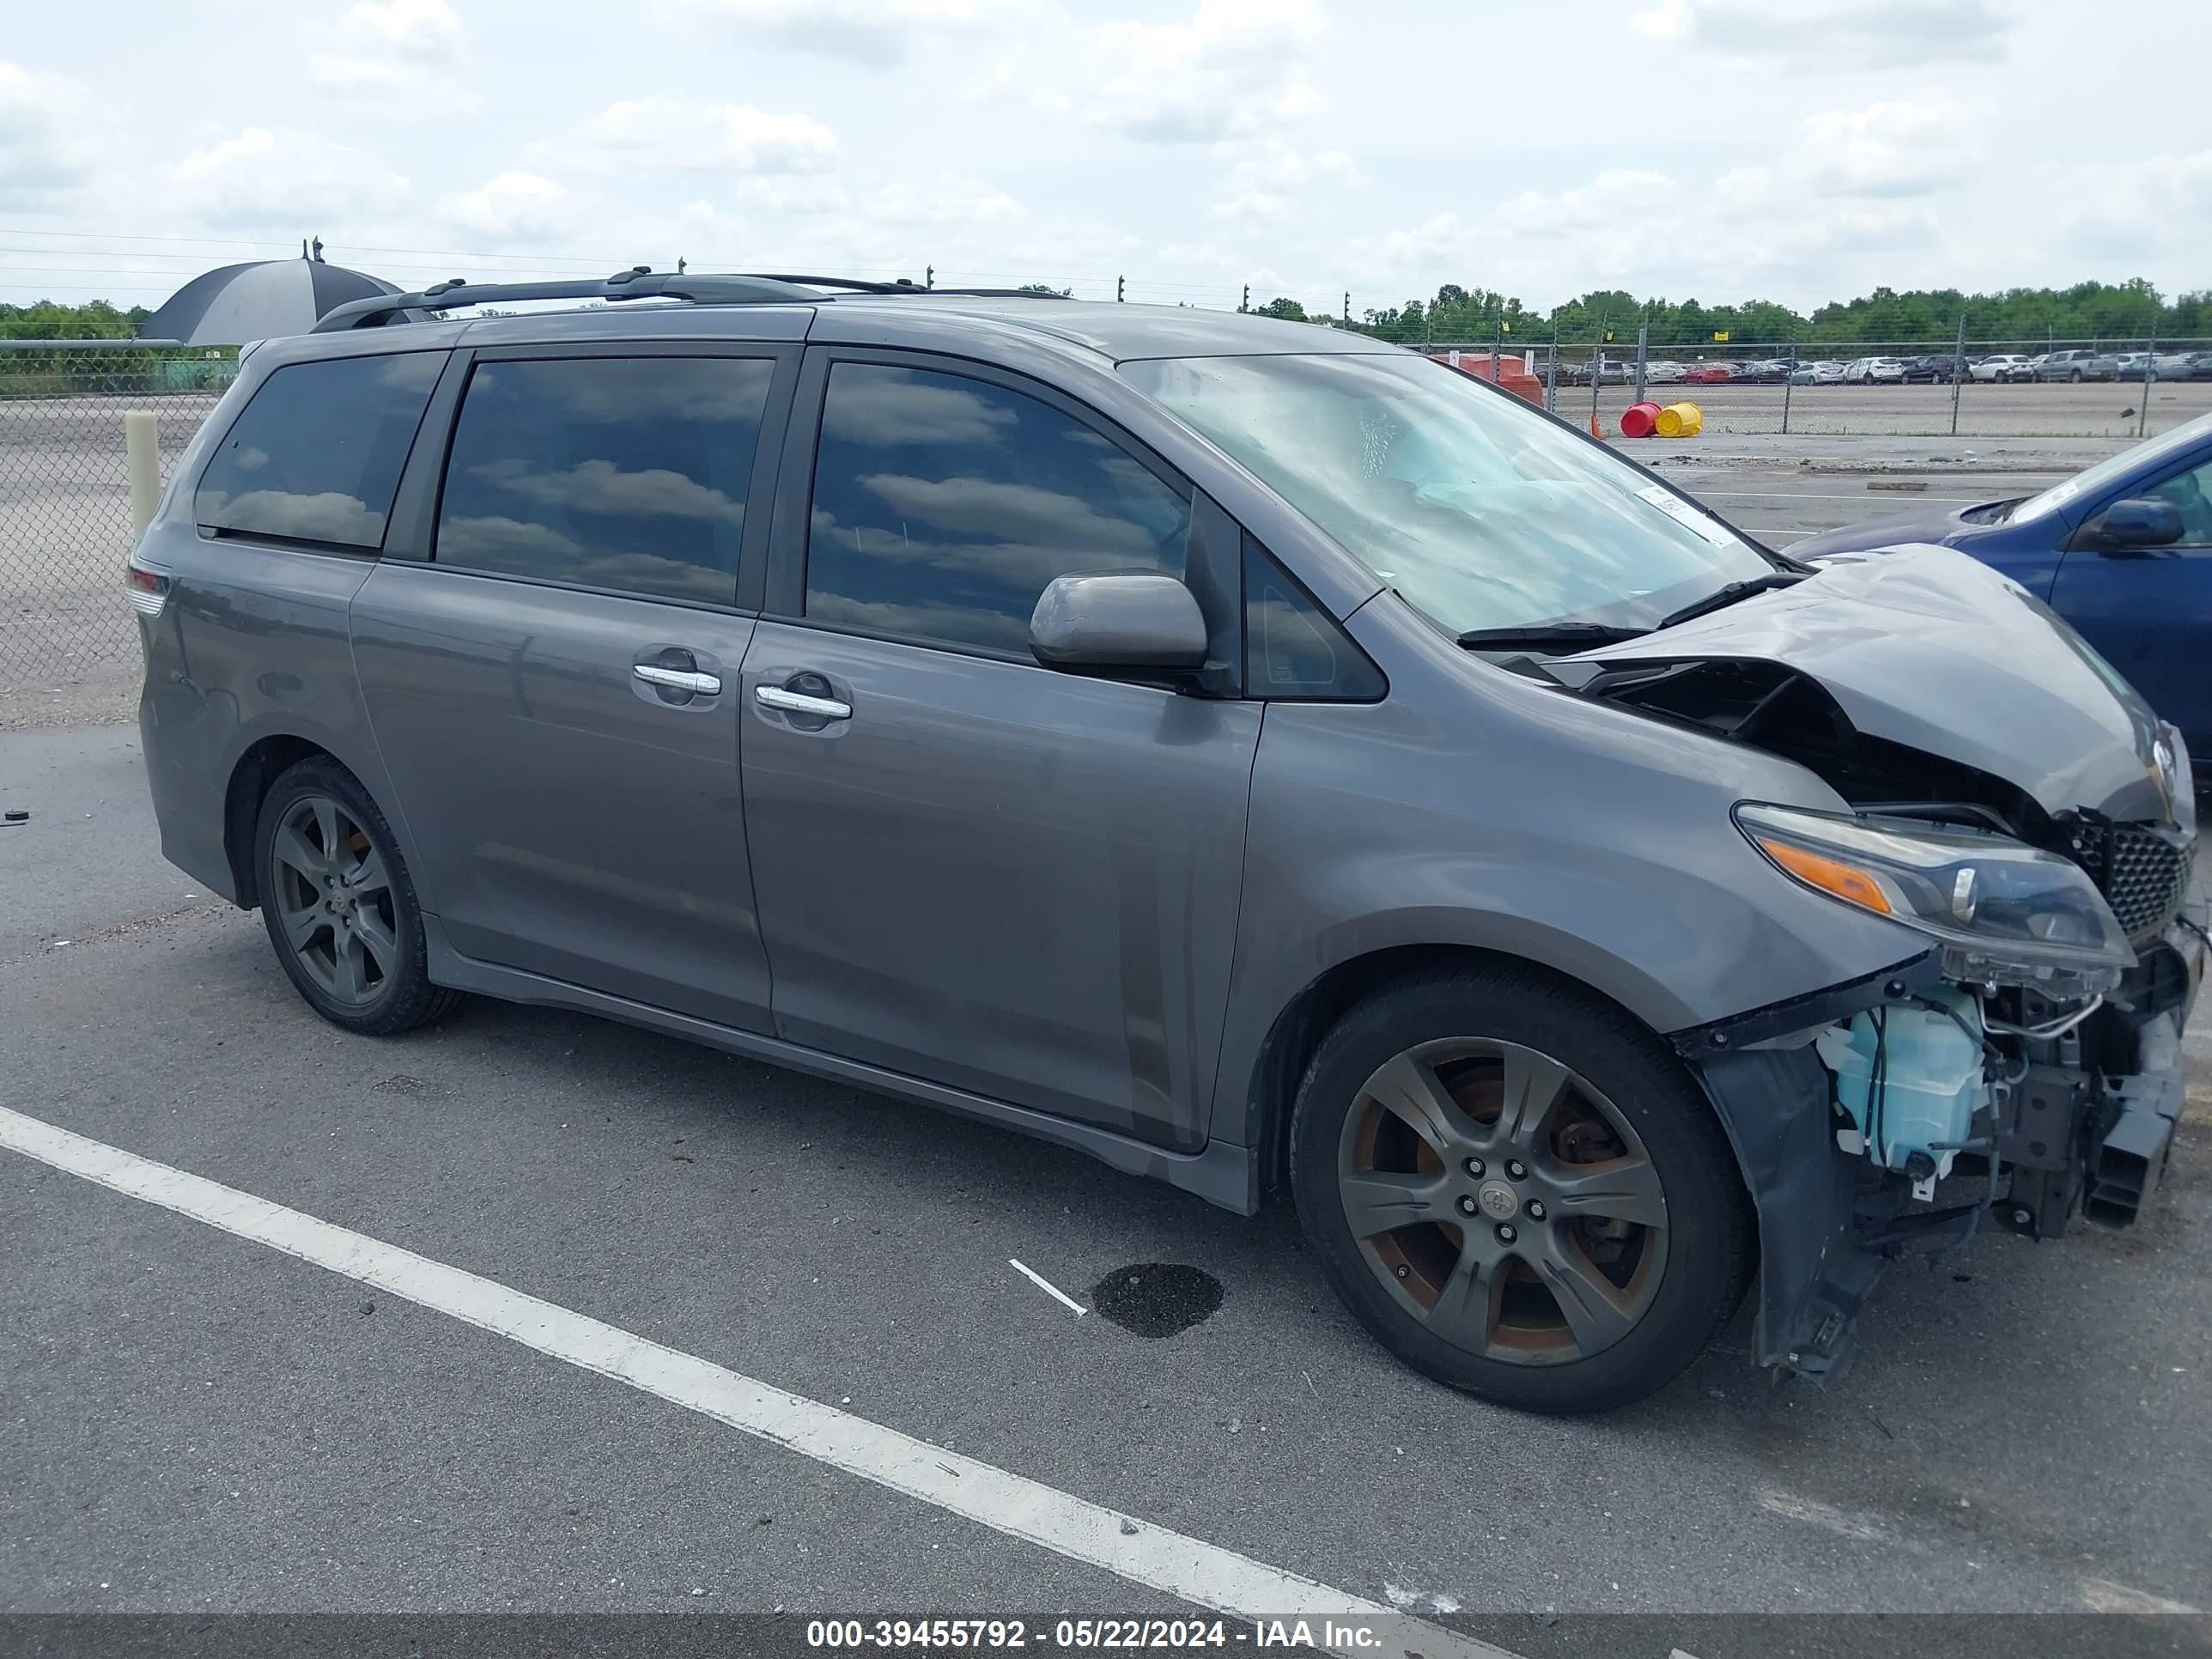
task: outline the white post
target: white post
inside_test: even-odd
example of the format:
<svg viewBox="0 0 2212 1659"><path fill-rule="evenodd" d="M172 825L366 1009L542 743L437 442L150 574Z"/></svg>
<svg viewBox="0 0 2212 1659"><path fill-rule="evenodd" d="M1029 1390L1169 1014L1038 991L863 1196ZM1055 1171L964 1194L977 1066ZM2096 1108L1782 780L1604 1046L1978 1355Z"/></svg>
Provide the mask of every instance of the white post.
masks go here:
<svg viewBox="0 0 2212 1659"><path fill-rule="evenodd" d="M153 411L126 411L124 420L133 540L143 532L155 514L161 492L158 424Z"/></svg>

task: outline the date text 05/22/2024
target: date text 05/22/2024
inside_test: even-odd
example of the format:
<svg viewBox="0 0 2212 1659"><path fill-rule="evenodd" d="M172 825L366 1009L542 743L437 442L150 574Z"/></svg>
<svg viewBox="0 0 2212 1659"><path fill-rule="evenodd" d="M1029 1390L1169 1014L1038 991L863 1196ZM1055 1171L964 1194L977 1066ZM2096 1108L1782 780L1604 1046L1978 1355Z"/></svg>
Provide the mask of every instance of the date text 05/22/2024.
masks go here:
<svg viewBox="0 0 2212 1659"><path fill-rule="evenodd" d="M1384 1647L1384 1638L1370 1626L1358 1620L1255 1619L1250 1620L1062 1618L1049 1623L1021 1619L936 1619L896 1620L823 1620L809 1621L805 1637L809 1648L836 1649L1117 1650L1222 1648L1240 1645L1265 1649L1322 1649L1339 1652Z"/></svg>

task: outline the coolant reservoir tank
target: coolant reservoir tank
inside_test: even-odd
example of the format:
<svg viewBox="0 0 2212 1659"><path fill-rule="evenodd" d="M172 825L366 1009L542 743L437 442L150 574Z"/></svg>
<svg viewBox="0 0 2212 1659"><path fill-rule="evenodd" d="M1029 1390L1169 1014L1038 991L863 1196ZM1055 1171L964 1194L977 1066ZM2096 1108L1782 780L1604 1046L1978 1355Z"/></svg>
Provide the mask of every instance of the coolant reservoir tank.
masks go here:
<svg viewBox="0 0 2212 1659"><path fill-rule="evenodd" d="M1858 1014L1846 1025L1831 1026L1816 1039L1817 1052L1835 1076L1838 1099L1858 1130L1871 1161L1893 1170L1905 1170L1917 1153L1928 1153L1937 1174L1948 1174L1956 1154L1950 1148L1969 1138L1972 1115L1984 1094L1982 1026L1978 1002L1966 994L1942 987L1925 997L1941 1009L1895 1002Z"/></svg>

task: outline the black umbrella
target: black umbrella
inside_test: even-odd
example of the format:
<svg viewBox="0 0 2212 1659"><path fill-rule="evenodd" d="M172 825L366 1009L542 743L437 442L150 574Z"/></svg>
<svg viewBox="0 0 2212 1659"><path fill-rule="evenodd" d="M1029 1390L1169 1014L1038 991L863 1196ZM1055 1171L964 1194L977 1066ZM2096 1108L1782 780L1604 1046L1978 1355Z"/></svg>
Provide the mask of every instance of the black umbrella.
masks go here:
<svg viewBox="0 0 2212 1659"><path fill-rule="evenodd" d="M140 336L149 340L176 340L190 344L240 345L252 341L307 332L328 311L348 301L401 291L393 283L314 258L234 264L207 272L190 281L140 326Z"/></svg>

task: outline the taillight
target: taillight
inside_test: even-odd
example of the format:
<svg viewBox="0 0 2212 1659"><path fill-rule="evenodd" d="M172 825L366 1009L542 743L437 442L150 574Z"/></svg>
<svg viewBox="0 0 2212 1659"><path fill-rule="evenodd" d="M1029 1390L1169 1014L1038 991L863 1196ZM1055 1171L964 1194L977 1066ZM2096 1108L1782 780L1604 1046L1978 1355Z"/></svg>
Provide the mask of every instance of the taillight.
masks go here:
<svg viewBox="0 0 2212 1659"><path fill-rule="evenodd" d="M161 615L170 589L171 579L167 573L142 562L134 557L126 565L126 595L132 605L142 614L151 617Z"/></svg>

